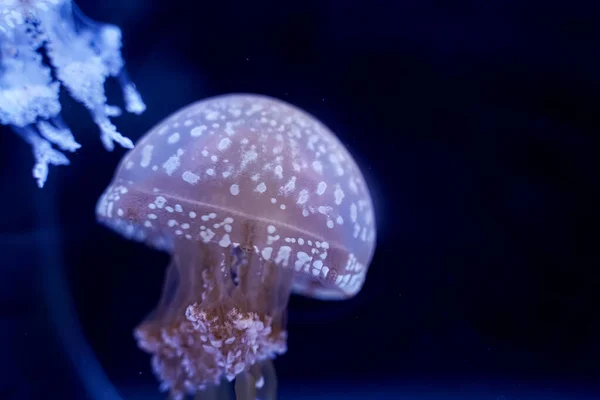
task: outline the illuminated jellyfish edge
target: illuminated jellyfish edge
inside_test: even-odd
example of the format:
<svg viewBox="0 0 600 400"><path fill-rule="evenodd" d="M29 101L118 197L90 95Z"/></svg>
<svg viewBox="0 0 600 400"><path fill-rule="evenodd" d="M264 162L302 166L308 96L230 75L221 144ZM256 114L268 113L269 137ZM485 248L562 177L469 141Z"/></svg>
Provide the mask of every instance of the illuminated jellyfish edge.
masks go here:
<svg viewBox="0 0 600 400"><path fill-rule="evenodd" d="M116 77L121 85L126 111L139 115L144 112L146 107L133 82L129 79L121 53L121 31L117 26L99 23L90 19L70 0L36 0L24 4L19 1L5 1L0 7L0 123L9 126L21 137L31 145L35 160L33 175L39 187L43 187L47 179L49 165L68 165L69 161L62 151L75 152L80 146L60 115L59 89L62 84L73 98L82 103L90 112L94 121L100 129L100 137L105 148L110 151L114 149L114 142L126 148L133 148L133 142L119 132L109 118L122 114L119 107L107 104L104 83L108 77ZM44 64L40 52L43 48L47 53L51 66ZM57 81L51 76L51 67L53 67Z"/></svg>

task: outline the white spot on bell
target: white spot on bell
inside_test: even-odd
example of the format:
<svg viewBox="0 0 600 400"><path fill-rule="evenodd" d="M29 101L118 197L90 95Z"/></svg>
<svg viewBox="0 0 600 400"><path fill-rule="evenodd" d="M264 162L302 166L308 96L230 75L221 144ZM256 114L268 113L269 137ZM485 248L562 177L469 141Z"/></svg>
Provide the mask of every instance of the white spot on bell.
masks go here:
<svg viewBox="0 0 600 400"><path fill-rule="evenodd" d="M338 184L334 192L335 200L336 205L340 205L342 202L344 197L344 193L343 191Z"/></svg>
<svg viewBox="0 0 600 400"><path fill-rule="evenodd" d="M167 160L163 165L163 167L168 175L172 175L175 170L180 166L180 158L182 154L183 156L184 150L182 149L178 149L176 153Z"/></svg>
<svg viewBox="0 0 600 400"><path fill-rule="evenodd" d="M317 188L317 194L319 195L323 195L325 192L327 188L327 184L323 181L320 181Z"/></svg>
<svg viewBox="0 0 600 400"><path fill-rule="evenodd" d="M269 260L272 254L272 247L266 247L262 250L261 254L262 256L265 260Z"/></svg>
<svg viewBox="0 0 600 400"><path fill-rule="evenodd" d="M202 126L198 126L191 129L190 134L193 137L197 137L202 135L203 133L207 128L205 125L200 125Z"/></svg>
<svg viewBox="0 0 600 400"><path fill-rule="evenodd" d="M229 234L224 234L222 238L219 243L220 246L223 247L228 247L231 243L231 242Z"/></svg>
<svg viewBox="0 0 600 400"><path fill-rule="evenodd" d="M173 144L178 142L180 138L180 134L177 132L176 132L169 136L169 137L167 141L169 144Z"/></svg>
<svg viewBox="0 0 600 400"><path fill-rule="evenodd" d="M154 146L152 145L145 145L142 149L142 153L141 157L140 166L144 168L148 167L150 165L152 158L152 154Z"/></svg>
<svg viewBox="0 0 600 400"><path fill-rule="evenodd" d="M199 181L200 177L190 171L187 171L183 173L182 177L184 181L190 184L195 184Z"/></svg>
<svg viewBox="0 0 600 400"><path fill-rule="evenodd" d="M313 170L319 174L322 174L323 171L322 164L320 161L314 161L312 164L312 166Z"/></svg>
<svg viewBox="0 0 600 400"><path fill-rule="evenodd" d="M352 222L356 222L357 216L357 207L355 203L352 203L350 207L350 217L352 221Z"/></svg>
<svg viewBox="0 0 600 400"><path fill-rule="evenodd" d="M309 195L309 194L308 190L304 189L300 191L297 202L298 205L302 205L305 204L308 199Z"/></svg>
<svg viewBox="0 0 600 400"><path fill-rule="evenodd" d="M262 182L256 187L255 191L260 193L264 193L265 192L267 188L265 183L263 182Z"/></svg>
<svg viewBox="0 0 600 400"><path fill-rule="evenodd" d="M225 151L231 144L231 140L228 138L226 137L222 139L221 140L218 145L218 150L223 151Z"/></svg>

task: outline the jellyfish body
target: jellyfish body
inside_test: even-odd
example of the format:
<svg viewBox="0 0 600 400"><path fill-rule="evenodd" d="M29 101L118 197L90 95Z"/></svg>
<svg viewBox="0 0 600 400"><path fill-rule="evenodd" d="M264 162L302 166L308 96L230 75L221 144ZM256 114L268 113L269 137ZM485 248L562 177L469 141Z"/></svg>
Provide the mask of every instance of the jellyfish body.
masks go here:
<svg viewBox="0 0 600 400"><path fill-rule="evenodd" d="M185 107L157 125L123 158L113 180L98 202L97 215L100 221L128 238L140 241L173 254L158 309L135 330L138 345L153 356L153 368L163 387L176 398L200 391L217 391L222 379L234 381L238 399L275 398L275 375L271 360L286 351L285 317L288 299L291 292L322 299L342 299L354 296L362 287L375 245L376 229L371 198L365 181L351 155L330 130L312 116L287 103L263 96L233 94L208 99Z"/></svg>
<svg viewBox="0 0 600 400"><path fill-rule="evenodd" d="M113 150L115 141L126 148L133 148L132 141L120 134L109 118L120 114L121 110L115 106L108 105L103 84L109 76L117 77L121 83L127 111L139 114L145 110L145 106L133 83L128 78L120 51L121 45L121 30L116 26L98 23L86 17L71 0L1 0L0 5L0 124L8 125L32 146L36 162L32 173L41 187L45 184L49 165L64 165L70 163L63 153L56 149L52 145L64 151L76 151L80 146L69 129L60 117L59 89L61 83L72 96L88 109L101 132L101 140L107 150ZM50 65L44 64L41 50L45 50L57 80L52 77Z"/></svg>

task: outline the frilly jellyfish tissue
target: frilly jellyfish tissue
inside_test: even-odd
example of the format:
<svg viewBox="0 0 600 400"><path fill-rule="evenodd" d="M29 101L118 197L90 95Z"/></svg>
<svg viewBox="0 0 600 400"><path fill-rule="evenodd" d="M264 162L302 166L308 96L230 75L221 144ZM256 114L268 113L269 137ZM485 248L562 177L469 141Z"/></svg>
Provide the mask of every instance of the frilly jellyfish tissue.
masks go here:
<svg viewBox="0 0 600 400"><path fill-rule="evenodd" d="M80 147L60 115L59 89L61 84L73 98L82 103L90 112L100 131L102 143L107 150L112 150L115 142L126 148L133 148L133 142L119 133L109 118L120 115L121 111L119 107L108 104L103 84L110 75L118 79L122 88L126 111L140 115L145 109L145 104L124 68L124 61L121 54L121 31L117 26L99 23L87 18L71 0L0 0L0 124L11 126L14 131L32 146L35 159L33 175L41 188L47 179L48 165L68 165L70 160L59 150L73 152ZM47 55L50 66L44 62L42 51Z"/></svg>

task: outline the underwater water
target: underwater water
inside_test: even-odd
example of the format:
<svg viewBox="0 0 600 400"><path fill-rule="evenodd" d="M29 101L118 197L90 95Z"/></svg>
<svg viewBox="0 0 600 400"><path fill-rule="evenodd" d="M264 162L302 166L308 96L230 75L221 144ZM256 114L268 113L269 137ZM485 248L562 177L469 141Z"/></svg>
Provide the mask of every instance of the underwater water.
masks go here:
<svg viewBox="0 0 600 400"><path fill-rule="evenodd" d="M135 83L147 108L142 114L127 113L109 118L119 133L135 142L170 114L194 102L226 93L258 93L280 99L303 109L327 125L354 158L371 193L377 230L376 247L362 290L345 301L327 301L292 295L288 305L286 354L276 357L279 399L492 399L600 399L600 313L597 236L600 177L600 91L599 6L589 3L570 6L556 2L317 1L154 1L138 2L78 0L77 4L89 18L118 26L122 32L122 52L129 80ZM64 153L71 165L49 165L47 180L41 190L32 175L35 160L29 144L8 126L0 126L0 267L0 400L57 399L123 400L164 399L147 354L138 348L133 331L157 305L170 255L125 238L97 223L96 206L127 150L119 145L106 152L97 116L64 88L60 92L61 116L81 147ZM120 80L108 77L105 87L108 103L126 109Z"/></svg>

